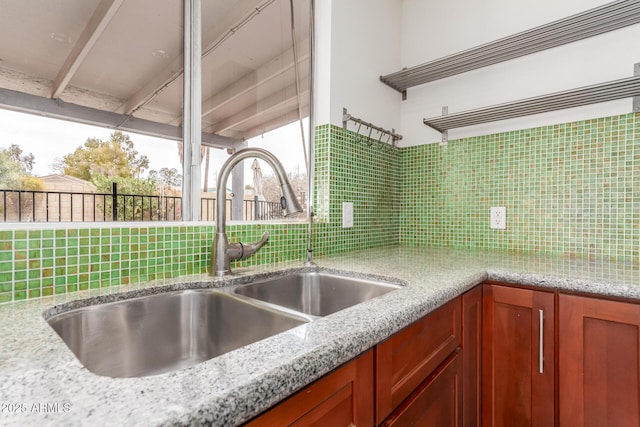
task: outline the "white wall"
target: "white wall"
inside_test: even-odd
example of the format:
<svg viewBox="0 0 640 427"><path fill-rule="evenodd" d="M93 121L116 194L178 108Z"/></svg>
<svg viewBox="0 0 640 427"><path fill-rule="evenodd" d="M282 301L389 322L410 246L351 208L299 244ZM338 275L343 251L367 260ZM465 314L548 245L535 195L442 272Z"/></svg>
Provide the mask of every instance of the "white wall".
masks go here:
<svg viewBox="0 0 640 427"><path fill-rule="evenodd" d="M316 58L314 102L316 125L329 123L342 126L342 110L344 106L354 116L387 129L400 128L400 117L401 99L396 91L379 82L379 76L399 70L401 63L401 19L402 9L400 0L316 0Z"/></svg>
<svg viewBox="0 0 640 427"><path fill-rule="evenodd" d="M408 99L401 102L401 122L400 131L405 137L400 145L405 146L439 142L440 134L422 123L423 118L441 115L442 106L448 106L450 113L473 109L632 76L634 63L640 62L640 24L631 27L495 65L408 89ZM442 1L420 0L403 0L402 5L402 18L401 67L410 67L473 47L607 3L610 0L452 0ZM631 99L623 100L453 130L448 131L450 139L606 116L631 112Z"/></svg>

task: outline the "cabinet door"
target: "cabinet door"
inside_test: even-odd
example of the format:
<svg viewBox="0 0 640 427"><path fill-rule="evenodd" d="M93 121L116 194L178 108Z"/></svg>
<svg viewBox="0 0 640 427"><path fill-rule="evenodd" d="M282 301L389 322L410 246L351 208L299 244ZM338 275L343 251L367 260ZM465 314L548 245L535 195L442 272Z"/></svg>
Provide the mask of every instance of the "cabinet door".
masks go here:
<svg viewBox="0 0 640 427"><path fill-rule="evenodd" d="M640 306L635 304L609 301L568 295L559 295L559 420L561 426L640 426L639 402L640 395Z"/></svg>
<svg viewBox="0 0 640 427"><path fill-rule="evenodd" d="M294 426L298 427L307 426L334 426L338 427L357 426L369 427L374 424L373 365L373 351L371 350L321 378L256 418L246 425L251 427Z"/></svg>
<svg viewBox="0 0 640 427"><path fill-rule="evenodd" d="M483 335L483 385L483 426L542 426L546 427L554 425L554 293L493 285L486 285L483 291L484 310Z"/></svg>
<svg viewBox="0 0 640 427"><path fill-rule="evenodd" d="M481 376L482 368L481 364L482 342L482 286L477 286L463 295L462 310L462 339L463 391L463 425L467 427L481 426Z"/></svg>
<svg viewBox="0 0 640 427"><path fill-rule="evenodd" d="M380 423L406 398L461 344L461 296L445 305L397 333L376 347L376 424Z"/></svg>
<svg viewBox="0 0 640 427"><path fill-rule="evenodd" d="M462 360L459 353L454 353L411 394L385 421L381 426L386 427L397 427L438 426L457 427L462 426Z"/></svg>

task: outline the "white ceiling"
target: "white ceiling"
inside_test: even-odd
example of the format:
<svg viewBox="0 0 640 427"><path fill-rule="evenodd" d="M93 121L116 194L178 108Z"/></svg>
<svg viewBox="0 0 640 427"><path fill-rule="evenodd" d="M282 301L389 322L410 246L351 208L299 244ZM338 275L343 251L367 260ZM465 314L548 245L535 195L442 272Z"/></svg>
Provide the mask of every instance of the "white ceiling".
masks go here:
<svg viewBox="0 0 640 427"><path fill-rule="evenodd" d="M110 117L134 118L177 127L182 125L182 72L183 32L182 0L0 0L0 95L4 95L0 107L22 110L48 111L57 106L50 99L111 113ZM309 0L293 0L295 33L300 89L296 90L291 28L290 0L202 0L202 115L202 132L232 139L247 139L298 119L298 98L303 116L308 116L309 107ZM22 94L34 95L39 98L28 97L28 108Z"/></svg>

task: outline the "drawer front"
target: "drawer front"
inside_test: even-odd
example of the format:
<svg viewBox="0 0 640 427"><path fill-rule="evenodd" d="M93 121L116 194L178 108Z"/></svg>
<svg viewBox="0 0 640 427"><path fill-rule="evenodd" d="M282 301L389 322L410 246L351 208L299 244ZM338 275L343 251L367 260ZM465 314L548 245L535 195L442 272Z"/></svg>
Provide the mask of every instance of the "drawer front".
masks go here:
<svg viewBox="0 0 640 427"><path fill-rule="evenodd" d="M375 350L376 366L376 424L379 424L455 350L461 345L461 296L457 298L404 329L377 346Z"/></svg>
<svg viewBox="0 0 640 427"><path fill-rule="evenodd" d="M369 351L328 374L275 406L245 425L247 427L259 427L286 426L297 427L334 426L338 427L361 426L372 426L374 417L373 404L373 352Z"/></svg>
<svg viewBox="0 0 640 427"><path fill-rule="evenodd" d="M408 397L384 422L382 427L445 426L455 427L462 426L462 360L460 354L453 354Z"/></svg>

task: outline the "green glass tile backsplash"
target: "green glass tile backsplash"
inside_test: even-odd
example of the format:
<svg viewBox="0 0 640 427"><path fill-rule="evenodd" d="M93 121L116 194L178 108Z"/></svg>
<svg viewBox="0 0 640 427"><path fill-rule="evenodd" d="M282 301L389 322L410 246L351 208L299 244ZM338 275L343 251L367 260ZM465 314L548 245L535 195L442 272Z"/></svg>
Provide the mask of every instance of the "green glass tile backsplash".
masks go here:
<svg viewBox="0 0 640 427"><path fill-rule="evenodd" d="M0 303L49 295L185 275L208 272L214 229L213 225L176 225L169 223L150 223L148 227L113 225L109 227L88 226L79 228L0 231ZM386 245L398 245L400 196L400 155L397 149L390 153L383 152L374 140L358 139L355 134L333 126L320 126L317 133L316 186L317 190L316 217L319 221L314 227L314 254L319 255ZM258 241L264 231L270 231L269 242L251 258L231 263L233 268L298 259L303 262L306 258L308 224L304 223L255 223L244 225L227 225L229 241ZM354 228L342 229L341 208L343 201L354 202Z"/></svg>
<svg viewBox="0 0 640 427"><path fill-rule="evenodd" d="M208 271L214 230L213 225L174 225L165 223L147 227L119 226L46 230L25 230L6 231L0 232L0 303L49 295L165 278L170 278ZM267 229L271 236L268 243L252 258L234 263L235 267L260 264L299 258L304 259L306 244L306 227L302 224L255 224L251 225L229 225L227 230L230 241L255 241Z"/></svg>
<svg viewBox="0 0 640 427"><path fill-rule="evenodd" d="M315 162L315 223L313 229L313 247L315 256L402 244L443 247L493 249L640 262L640 113L449 141L446 146L433 144L397 149L333 125L319 126L316 131ZM116 224L107 227L85 224L71 228L0 230L0 303L88 289L207 272L215 226L153 223L147 226ZM268 229L270 240L253 258L232 263L232 268L305 258L308 226L304 223L228 225L229 241L256 241ZM489 229L490 206L507 206L507 230ZM354 227L342 228L342 202L354 203Z"/></svg>
<svg viewBox="0 0 640 427"><path fill-rule="evenodd" d="M375 247L394 246L399 243L401 195L401 187L400 150L353 132L331 125L319 126L316 135L315 172L316 214L319 222L314 228L313 243L315 255L320 255L359 250ZM342 228L342 202L351 202L354 206L354 226L350 228Z"/></svg>
<svg viewBox="0 0 640 427"><path fill-rule="evenodd" d="M446 146L434 144L402 149L403 184L400 239L402 244L468 248L485 248L526 252L535 251L547 254L639 262L640 236L640 113L617 116L450 141ZM489 223L491 206L505 206L507 210L507 230L490 230Z"/></svg>

